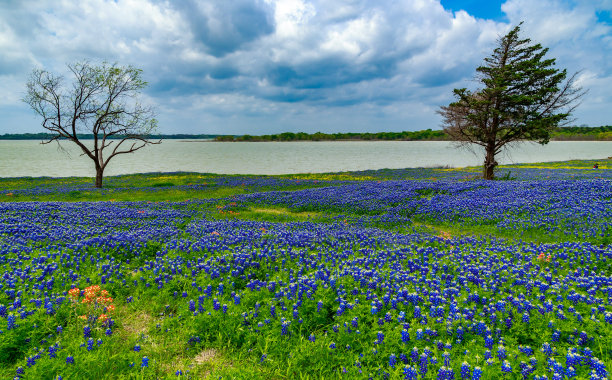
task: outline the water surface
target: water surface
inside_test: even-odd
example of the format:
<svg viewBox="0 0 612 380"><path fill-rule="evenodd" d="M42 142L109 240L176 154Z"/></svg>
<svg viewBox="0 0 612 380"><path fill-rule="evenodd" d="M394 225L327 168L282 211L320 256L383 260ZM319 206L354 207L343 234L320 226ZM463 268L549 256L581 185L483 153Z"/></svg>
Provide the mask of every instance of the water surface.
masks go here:
<svg viewBox="0 0 612 380"><path fill-rule="evenodd" d="M476 154L456 147L452 142L378 141L271 142L229 142L165 140L161 144L148 146L134 153L115 157L108 166L105 175L112 175L145 172L165 172L184 171L229 174L277 174L314 173L376 169L444 166L459 167L481 165L484 155L480 151ZM93 162L87 157L81 156L77 146L68 142L62 143L63 149L58 149L57 144L41 145L39 141L30 140L14 141L0 140L0 177L43 176L61 177L66 176L94 176ZM573 159L602 159L612 155L612 142L575 141L571 142L552 142L545 146L527 143L511 149L508 154L501 154L497 160L500 164L557 161Z"/></svg>

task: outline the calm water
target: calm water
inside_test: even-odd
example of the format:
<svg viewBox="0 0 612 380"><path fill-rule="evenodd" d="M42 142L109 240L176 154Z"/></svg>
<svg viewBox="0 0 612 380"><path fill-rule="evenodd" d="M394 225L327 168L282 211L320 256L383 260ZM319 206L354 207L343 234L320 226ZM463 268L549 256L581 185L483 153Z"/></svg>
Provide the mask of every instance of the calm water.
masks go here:
<svg viewBox="0 0 612 380"><path fill-rule="evenodd" d="M166 140L160 145L148 146L133 154L114 157L104 174L111 175L144 172L162 172L185 171L230 174L277 174L329 172L389 168L427 167L445 165L456 167L479 165L483 162L483 155L455 148L451 142L411 142L389 141L365 142L292 142L226 143L207 141L192 141ZM0 141L0 177L33 176L94 176L93 162L88 158L81 155L74 144L63 143L64 151L59 149L56 144L42 145L37 141ZM566 160L571 159L601 159L612 155L612 142L553 142L546 145L524 144L511 150L509 154L501 155L497 160L502 164Z"/></svg>

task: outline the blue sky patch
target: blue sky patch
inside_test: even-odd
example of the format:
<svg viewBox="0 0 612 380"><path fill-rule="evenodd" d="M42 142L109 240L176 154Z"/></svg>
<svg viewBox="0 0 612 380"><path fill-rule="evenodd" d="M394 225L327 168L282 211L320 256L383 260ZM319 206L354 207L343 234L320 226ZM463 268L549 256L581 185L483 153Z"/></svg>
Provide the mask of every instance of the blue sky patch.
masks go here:
<svg viewBox="0 0 612 380"><path fill-rule="evenodd" d="M506 1L492 0L441 0L441 3L445 9L455 11L463 10L475 17L485 19L490 19L498 21L506 21L507 19L500 6Z"/></svg>

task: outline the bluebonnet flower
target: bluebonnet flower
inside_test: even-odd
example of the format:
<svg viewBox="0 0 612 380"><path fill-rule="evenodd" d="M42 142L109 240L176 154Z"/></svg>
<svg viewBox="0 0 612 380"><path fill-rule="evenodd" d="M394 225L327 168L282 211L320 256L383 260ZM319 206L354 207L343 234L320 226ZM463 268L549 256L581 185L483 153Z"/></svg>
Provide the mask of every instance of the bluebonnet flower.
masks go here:
<svg viewBox="0 0 612 380"><path fill-rule="evenodd" d="M460 372L461 378L462 379L469 379L471 374L471 366L465 361L464 361L461 366Z"/></svg>
<svg viewBox="0 0 612 380"><path fill-rule="evenodd" d="M410 341L410 337L409 332L405 329L403 329L401 333L401 339L403 343L408 343Z"/></svg>
<svg viewBox="0 0 612 380"><path fill-rule="evenodd" d="M482 375L482 369L479 367L475 367L473 372L472 375L472 380L480 380Z"/></svg>
<svg viewBox="0 0 612 380"><path fill-rule="evenodd" d="M16 318L15 316L11 314L12 315L8 315L7 320L7 329L10 330L15 329L16 325L15 320L16 322Z"/></svg>
<svg viewBox="0 0 612 380"><path fill-rule="evenodd" d="M35 365L36 363L36 358L33 356L28 356L26 362L27 367L31 367Z"/></svg>
<svg viewBox="0 0 612 380"><path fill-rule="evenodd" d="M456 331L458 341L462 341L464 336L464 331L462 327L460 326L459 326Z"/></svg>
<svg viewBox="0 0 612 380"><path fill-rule="evenodd" d="M606 368L605 363L597 358L593 358L591 361L591 367L592 369L599 377L604 379L608 377L608 373Z"/></svg>
<svg viewBox="0 0 612 380"><path fill-rule="evenodd" d="M447 380L447 367L445 366L443 366L439 368L437 378L439 380Z"/></svg>
<svg viewBox="0 0 612 380"><path fill-rule="evenodd" d="M420 367L420 371L422 375L424 377L428 370L428 358L426 353L422 353L424 354L421 354L419 363Z"/></svg>
<svg viewBox="0 0 612 380"><path fill-rule="evenodd" d="M414 367L406 365L403 371L404 375L404 378L407 380L417 380L418 378L418 373L416 369Z"/></svg>
<svg viewBox="0 0 612 380"><path fill-rule="evenodd" d="M446 352L445 351L442 355L444 359L444 366L449 367L450 365L450 353Z"/></svg>
<svg viewBox="0 0 612 380"><path fill-rule="evenodd" d="M288 334L288 330L289 322L287 321L282 321L281 326L281 335L286 335Z"/></svg>
<svg viewBox="0 0 612 380"><path fill-rule="evenodd" d="M416 334L416 339L418 340L422 340L424 336L423 331L422 329L417 329Z"/></svg>
<svg viewBox="0 0 612 380"><path fill-rule="evenodd" d="M387 312L385 315L385 319L384 317L385 322L390 323L392 321L392 317L391 313Z"/></svg>
<svg viewBox="0 0 612 380"><path fill-rule="evenodd" d="M149 358L146 356L145 356L142 358L141 367L148 367L149 363Z"/></svg>
<svg viewBox="0 0 612 380"><path fill-rule="evenodd" d="M69 356L66 357L66 363L69 364L74 364L74 357L69 355Z"/></svg>
<svg viewBox="0 0 612 380"><path fill-rule="evenodd" d="M396 356L395 354L391 354L389 358L389 366L393 367L394 368L396 364Z"/></svg>
<svg viewBox="0 0 612 380"><path fill-rule="evenodd" d="M49 357L52 358L56 358L57 356L57 351L59 347L57 344L55 345L49 346L48 351Z"/></svg>
<svg viewBox="0 0 612 380"><path fill-rule="evenodd" d="M501 366L502 372L508 373L512 372L512 368L510 364L510 363L506 360L505 359Z"/></svg>
<svg viewBox="0 0 612 380"><path fill-rule="evenodd" d="M398 318L397 319L399 323L402 323L404 321L405 317L405 313L404 311L400 311L398 315Z"/></svg>

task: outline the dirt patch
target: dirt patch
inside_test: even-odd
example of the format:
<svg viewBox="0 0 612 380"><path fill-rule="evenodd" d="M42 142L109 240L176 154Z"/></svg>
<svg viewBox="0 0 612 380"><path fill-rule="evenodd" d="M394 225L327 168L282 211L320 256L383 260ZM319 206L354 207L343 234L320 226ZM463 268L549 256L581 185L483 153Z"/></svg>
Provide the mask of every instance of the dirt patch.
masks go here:
<svg viewBox="0 0 612 380"><path fill-rule="evenodd" d="M195 356L193 360L196 365L200 365L210 363L220 356L217 350L213 349L204 349L204 350L199 353L199 354Z"/></svg>
<svg viewBox="0 0 612 380"><path fill-rule="evenodd" d="M139 312L138 314L130 316L130 318L124 318L123 321L124 321L123 326L126 332L130 334L138 335L145 334L149 329L154 319L148 314L144 312Z"/></svg>

